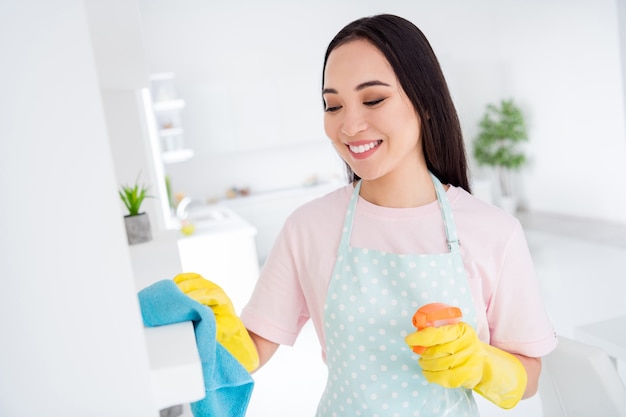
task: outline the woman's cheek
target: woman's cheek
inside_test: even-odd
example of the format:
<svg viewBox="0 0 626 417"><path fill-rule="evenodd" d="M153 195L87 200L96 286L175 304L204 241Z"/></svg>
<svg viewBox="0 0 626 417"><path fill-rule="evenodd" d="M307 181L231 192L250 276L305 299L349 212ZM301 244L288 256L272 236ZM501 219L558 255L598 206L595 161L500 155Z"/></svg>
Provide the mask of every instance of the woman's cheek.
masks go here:
<svg viewBox="0 0 626 417"><path fill-rule="evenodd" d="M336 123L335 123L331 120L330 120L329 116L325 116L324 119L324 130L328 138L335 143L336 143L338 136L339 138L338 133L336 127Z"/></svg>

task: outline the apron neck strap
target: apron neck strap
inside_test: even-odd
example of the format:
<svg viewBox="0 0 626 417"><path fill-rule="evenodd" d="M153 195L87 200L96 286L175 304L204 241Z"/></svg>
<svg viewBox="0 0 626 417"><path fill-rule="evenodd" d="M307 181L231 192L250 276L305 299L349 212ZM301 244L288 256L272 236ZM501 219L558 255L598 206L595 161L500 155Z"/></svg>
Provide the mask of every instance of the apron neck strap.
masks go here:
<svg viewBox="0 0 626 417"><path fill-rule="evenodd" d="M449 249L453 252L459 251L460 242L459 242L451 208L445 191L442 184L434 174L430 173L434 185L442 215Z"/></svg>
<svg viewBox="0 0 626 417"><path fill-rule="evenodd" d="M348 248L352 229L353 221L357 203L359 197L362 180L358 180L355 186L346 211L343 229L342 230L342 236L340 244L338 248L338 254L340 254L344 248Z"/></svg>
<svg viewBox="0 0 626 417"><path fill-rule="evenodd" d="M452 211L445 191L441 183L437 177L430 173L435 189L439 205L442 215L448 246L451 252L458 252L460 243L458 239L455 224L453 218ZM339 250L348 246L351 234L354 216L362 182L360 179L356 184L347 209L342 233L342 237Z"/></svg>

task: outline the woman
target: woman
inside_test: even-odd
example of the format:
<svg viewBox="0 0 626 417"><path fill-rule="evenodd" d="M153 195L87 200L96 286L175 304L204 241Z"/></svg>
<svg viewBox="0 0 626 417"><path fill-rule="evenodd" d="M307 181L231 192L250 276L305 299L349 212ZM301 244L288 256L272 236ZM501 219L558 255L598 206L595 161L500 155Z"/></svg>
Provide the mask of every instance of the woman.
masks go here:
<svg viewBox="0 0 626 417"><path fill-rule="evenodd" d="M391 15L378 15L351 22L332 39L325 56L322 87L325 132L346 164L351 184L298 208L286 222L266 262L253 295L240 316L256 346L261 366L267 362L280 344L292 345L305 322L310 318L315 326L329 374L326 389L317 409L317 416L398 416L478 415L471 391L475 391L505 409L536 393L542 357L554 348L557 340L543 307L523 231L516 219L470 195L462 136L456 112L435 55L421 31L407 20ZM464 315L461 323L415 332L410 319L417 308L433 301L459 306ZM411 350L417 345L426 347L420 356Z"/></svg>

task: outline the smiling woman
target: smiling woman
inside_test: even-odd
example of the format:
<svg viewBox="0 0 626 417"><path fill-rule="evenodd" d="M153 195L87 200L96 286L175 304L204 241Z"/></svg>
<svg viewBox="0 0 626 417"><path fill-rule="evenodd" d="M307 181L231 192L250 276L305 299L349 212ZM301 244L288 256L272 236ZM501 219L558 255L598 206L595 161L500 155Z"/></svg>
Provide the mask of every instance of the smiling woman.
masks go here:
<svg viewBox="0 0 626 417"><path fill-rule="evenodd" d="M464 146L456 111L437 60L423 33L409 21L394 15L377 15L356 20L341 30L329 44L323 66L324 125L326 133L351 173L351 183L299 207L287 218L264 265L250 300L240 315L258 350L261 367L270 360L280 345L292 345L310 317L314 326L328 371L327 383L317 408L317 416L357 416L363 413L382 415L416 415L432 417L448 414L478 416L474 391L501 408L512 408L522 399L535 395L542 356L555 348L556 340L541 300L532 262L520 223L515 218L469 194ZM421 305L437 302L461 309L462 322L415 332L411 317ZM413 346L425 348L417 355ZM209 306L220 310L221 304Z"/></svg>

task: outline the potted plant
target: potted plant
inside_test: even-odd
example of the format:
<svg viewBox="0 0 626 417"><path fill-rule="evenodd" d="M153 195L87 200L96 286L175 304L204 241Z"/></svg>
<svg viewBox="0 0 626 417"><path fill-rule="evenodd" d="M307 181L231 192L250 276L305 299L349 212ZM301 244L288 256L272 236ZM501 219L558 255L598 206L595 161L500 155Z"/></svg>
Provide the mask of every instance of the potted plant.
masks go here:
<svg viewBox="0 0 626 417"><path fill-rule="evenodd" d="M120 188L119 195L129 213L124 218L128 242L131 245L146 242L152 240L152 233L148 213L140 211L144 199L152 197L148 195L148 187L144 185L139 185L138 180L132 185L125 185Z"/></svg>
<svg viewBox="0 0 626 417"><path fill-rule="evenodd" d="M485 113L479 124L479 133L473 143L473 154L478 164L490 166L495 169L498 180L498 186L500 197L500 207L510 212L515 213L517 206L517 200L512 188L512 171L517 170L526 163L526 156L519 148L519 144L528 140L527 131L524 115L511 99L501 101L499 105L487 104Z"/></svg>

